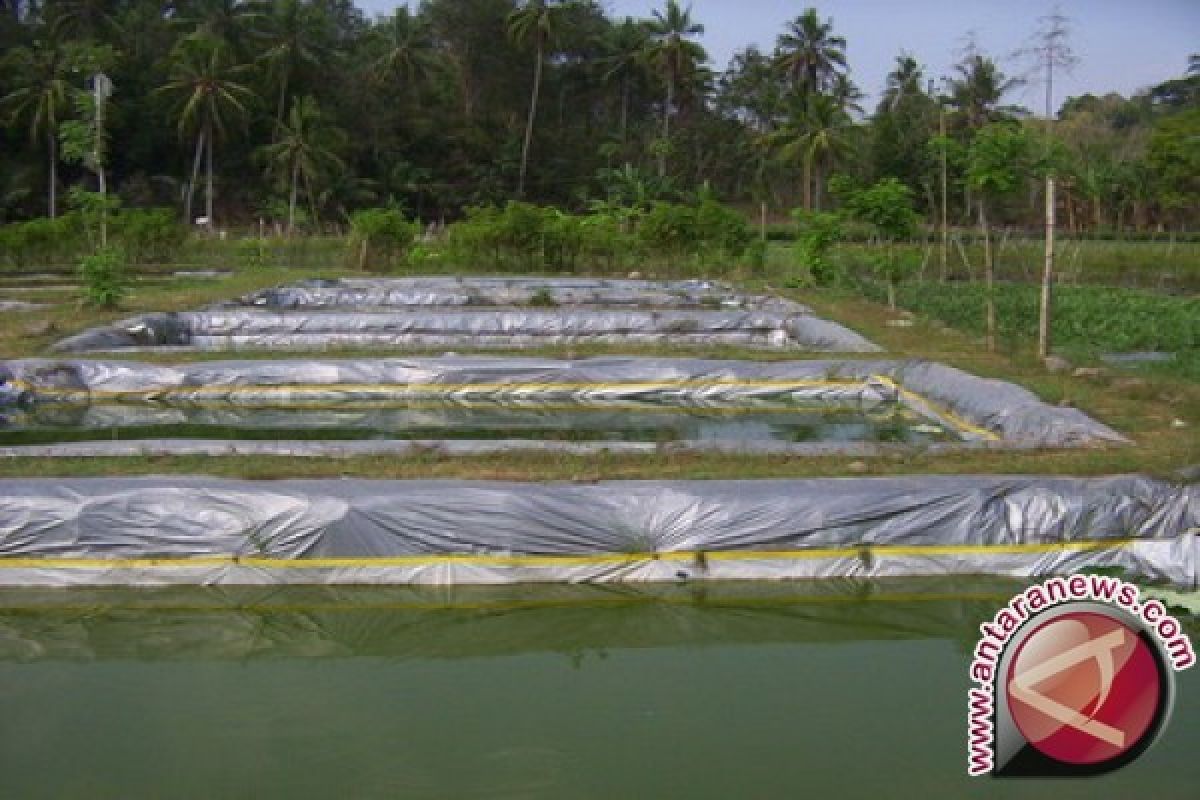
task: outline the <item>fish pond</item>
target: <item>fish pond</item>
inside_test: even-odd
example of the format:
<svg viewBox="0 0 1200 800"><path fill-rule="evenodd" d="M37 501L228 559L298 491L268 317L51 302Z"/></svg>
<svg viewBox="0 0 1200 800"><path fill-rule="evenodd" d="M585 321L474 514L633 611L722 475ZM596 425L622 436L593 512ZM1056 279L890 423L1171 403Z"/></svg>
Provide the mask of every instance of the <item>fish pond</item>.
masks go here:
<svg viewBox="0 0 1200 800"><path fill-rule="evenodd" d="M967 666L979 626L1022 587L1015 580L962 578L645 586L357 587L0 590L0 769L7 797L355 798L881 797L1193 798L1200 775L1200 669L1180 673L1174 715L1162 739L1135 764L1104 777L1075 781L969 779L964 772Z"/></svg>

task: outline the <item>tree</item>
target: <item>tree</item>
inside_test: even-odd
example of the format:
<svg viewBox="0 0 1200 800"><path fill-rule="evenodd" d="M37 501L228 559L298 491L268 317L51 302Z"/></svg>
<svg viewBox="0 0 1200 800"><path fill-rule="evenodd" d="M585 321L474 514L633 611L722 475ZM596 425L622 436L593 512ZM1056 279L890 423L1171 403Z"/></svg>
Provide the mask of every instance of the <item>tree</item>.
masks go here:
<svg viewBox="0 0 1200 800"><path fill-rule="evenodd" d="M689 39L704 33L704 26L691 20L691 7L681 8L676 0L667 0L665 11L653 11L653 17L648 27L650 35L647 50L647 59L658 68L666 83L666 96L663 112L662 143L658 155L659 177L666 177L667 161L667 151L670 141L670 121L675 103L675 97L679 82L686 76L695 72L697 66L707 60L707 55L701 46Z"/></svg>
<svg viewBox="0 0 1200 800"><path fill-rule="evenodd" d="M508 33L521 46L532 46L535 51L535 68L533 84L522 149L517 192L517 198L523 197L528 166L528 162L537 110L546 50L559 35L560 11L556 5L546 0L528 0L524 5L511 13L508 19Z"/></svg>
<svg viewBox="0 0 1200 800"><path fill-rule="evenodd" d="M843 37L833 35L832 19L821 22L815 8L808 8L804 13L790 22L786 31L778 37L776 51L776 64L785 72L792 84L802 94L820 93L832 89L835 75L845 70L847 65L845 53L847 43Z"/></svg>
<svg viewBox="0 0 1200 800"><path fill-rule="evenodd" d="M253 92L238 80L247 73L246 66L229 65L224 44L213 39L184 39L176 50L167 83L156 90L173 98L178 103L178 128L181 135L194 130L197 138L191 180L188 185L185 204L185 214L190 224L192 196L202 154L206 155L206 216L210 229L214 224L213 187L214 153L217 135L225 135L228 122L246 117Z"/></svg>
<svg viewBox="0 0 1200 800"><path fill-rule="evenodd" d="M608 35L604 43L608 54L602 57L603 71L603 80L608 83L615 82L620 88L620 102L619 125L621 143L625 143L628 132L629 113L631 86L644 68L647 48L647 32L645 27L627 16L621 23L610 27Z"/></svg>
<svg viewBox="0 0 1200 800"><path fill-rule="evenodd" d="M48 169L47 205L49 217L57 217L58 149L59 126L70 107L70 75L77 70L73 52L52 39L35 41L32 46L15 48L3 61L5 68L16 74L19 87L8 94L0 101L14 123L25 121L31 142L40 140L45 143Z"/></svg>
<svg viewBox="0 0 1200 800"><path fill-rule="evenodd" d="M886 278L889 307L896 310L895 284L911 271L912 261L897 253L894 245L898 242L909 240L915 235L920 218L913 207L913 192L896 178L887 178L867 188L852 190L846 193L843 201L846 212L853 218L868 224L884 245L884 254L875 267Z"/></svg>
<svg viewBox="0 0 1200 800"><path fill-rule="evenodd" d="M244 54L244 38L263 17L263 12L251 0L180 0L174 18L182 31L186 31L184 38L219 41L237 57Z"/></svg>
<svg viewBox="0 0 1200 800"><path fill-rule="evenodd" d="M316 195L314 188L326 170L342 169L345 165L336 152L344 140L343 132L328 126L315 99L309 95L300 99L290 110L286 122L281 126L276 142L261 149L261 157L266 161L268 174L284 179L289 188L288 235L294 230L297 199L299 186L303 183L314 222L317 218Z"/></svg>
<svg viewBox="0 0 1200 800"><path fill-rule="evenodd" d="M1200 206L1200 108L1168 116L1156 125L1150 140L1147 161L1158 185L1161 201L1167 212L1180 217L1189 210L1193 215Z"/></svg>
<svg viewBox="0 0 1200 800"><path fill-rule="evenodd" d="M967 128L971 130L977 130L987 124L1010 116L1014 108L1001 105L1004 95L1023 83L1020 79L1007 77L991 58L974 51L955 66L956 76L949 80L949 104L958 110Z"/></svg>
<svg viewBox="0 0 1200 800"><path fill-rule="evenodd" d="M372 30L380 45L381 53L372 64L375 77L381 80L393 80L407 86L431 76L436 68L436 47L429 24L424 18L412 14L406 6L399 6L393 14Z"/></svg>
<svg viewBox="0 0 1200 800"><path fill-rule="evenodd" d="M921 65L910 55L902 54L896 58L895 66L886 79L884 91L873 118L871 128L871 158L874 178L893 176L900 179L915 192L925 188L928 194L932 192L931 176L934 170L934 155L928 144L935 133L938 111L936 102L923 88L924 74ZM927 201L932 206L932 197Z"/></svg>
<svg viewBox="0 0 1200 800"><path fill-rule="evenodd" d="M801 161L803 172L803 201L805 210L820 209L824 167L830 166L847 151L853 123L845 109L831 95L815 94L806 97L798 95L791 98L788 118L779 129L768 137L774 142L783 161Z"/></svg>
<svg viewBox="0 0 1200 800"><path fill-rule="evenodd" d="M996 348L996 320L994 298L994 266L988 215L988 201L998 199L1011 193L1020 186L1024 175L1028 152L1028 141L1022 129L1012 124L994 123L981 129L972 141L969 152L968 181L979 193L978 211L980 230L984 245L987 347L990 352Z"/></svg>
<svg viewBox="0 0 1200 800"><path fill-rule="evenodd" d="M318 67L327 57L326 48L322 47L318 37L319 15L312 6L301 0L272 0L267 11L259 14L255 19L259 24L254 34L264 49L258 59L266 66L268 77L278 88L275 119L275 126L282 126L286 114L289 89L293 88L297 72L306 67Z"/></svg>

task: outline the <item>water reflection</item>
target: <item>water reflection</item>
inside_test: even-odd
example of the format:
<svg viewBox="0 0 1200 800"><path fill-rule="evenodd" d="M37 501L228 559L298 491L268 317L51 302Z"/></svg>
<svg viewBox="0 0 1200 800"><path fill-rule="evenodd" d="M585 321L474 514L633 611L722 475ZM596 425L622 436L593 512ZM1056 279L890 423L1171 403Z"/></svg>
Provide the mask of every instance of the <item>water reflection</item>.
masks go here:
<svg viewBox="0 0 1200 800"><path fill-rule="evenodd" d="M566 654L578 666L613 649L698 647L733 644L944 639L969 647L978 625L1021 586L1012 580L954 579L655 585L570 585L442 587L242 587L224 588L0 590L0 660L14 662L49 660L220 660L372 657L449 659L554 652Z"/></svg>

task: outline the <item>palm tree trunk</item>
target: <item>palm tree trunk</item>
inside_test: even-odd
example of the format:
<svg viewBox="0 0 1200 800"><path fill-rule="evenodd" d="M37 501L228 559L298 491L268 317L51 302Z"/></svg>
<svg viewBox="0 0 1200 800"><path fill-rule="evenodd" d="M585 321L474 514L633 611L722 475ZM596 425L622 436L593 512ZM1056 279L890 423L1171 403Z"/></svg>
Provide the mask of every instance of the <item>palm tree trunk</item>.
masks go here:
<svg viewBox="0 0 1200 800"><path fill-rule="evenodd" d="M311 216L313 223L313 228L319 235L320 231L320 223L315 194L313 190L309 174L306 171L303 175L306 194L308 198Z"/></svg>
<svg viewBox="0 0 1200 800"><path fill-rule="evenodd" d="M812 196L811 192L812 180L812 157L806 156L803 163L803 173L802 177L803 187L803 206L806 211L812 211Z"/></svg>
<svg viewBox="0 0 1200 800"><path fill-rule="evenodd" d="M294 229L295 212L297 199L299 170L299 160L297 159L293 164L292 170L289 203L289 210L287 234L290 238Z"/></svg>
<svg viewBox="0 0 1200 800"><path fill-rule="evenodd" d="M522 151L517 194L518 198L522 198L524 193L528 162L540 91L543 63L543 43L539 36L537 48L534 80Z"/></svg>
<svg viewBox="0 0 1200 800"><path fill-rule="evenodd" d="M278 135L278 130L282 127L284 118L286 101L286 96L288 85L288 75L286 70L282 78L277 108L276 123L276 135Z"/></svg>
<svg viewBox="0 0 1200 800"><path fill-rule="evenodd" d="M622 145L626 143L627 139L629 96L629 79L627 74L622 79L622 95L621 104L620 133Z"/></svg>
<svg viewBox="0 0 1200 800"><path fill-rule="evenodd" d="M673 71L668 74L666 102L664 108L662 145L659 152L658 164L659 178L665 178L667 169L667 156L666 151L670 138L670 119L671 111L674 101L674 76Z"/></svg>
<svg viewBox="0 0 1200 800"><path fill-rule="evenodd" d="M820 211L822 199L822 169L819 161L815 161L813 173L813 205L815 211Z"/></svg>
<svg viewBox="0 0 1200 800"><path fill-rule="evenodd" d="M214 228L213 209L213 157L214 143L212 135L212 119L210 115L205 121L206 139L206 211L207 225L210 231Z"/></svg>
<svg viewBox="0 0 1200 800"><path fill-rule="evenodd" d="M57 215L57 142L53 131L48 131L47 135L49 158L48 208L50 218L55 218Z"/></svg>
<svg viewBox="0 0 1200 800"><path fill-rule="evenodd" d="M198 179L199 172L205 139L203 130L202 128L197 137L197 141L191 174L185 195L185 223L189 228L193 223L192 211L195 187Z"/></svg>
<svg viewBox="0 0 1200 800"><path fill-rule="evenodd" d="M986 344L988 352L994 352L996 345L996 316L994 300L994 268L989 226L984 198L980 196L977 200L979 219L984 248L985 288L986 338Z"/></svg>

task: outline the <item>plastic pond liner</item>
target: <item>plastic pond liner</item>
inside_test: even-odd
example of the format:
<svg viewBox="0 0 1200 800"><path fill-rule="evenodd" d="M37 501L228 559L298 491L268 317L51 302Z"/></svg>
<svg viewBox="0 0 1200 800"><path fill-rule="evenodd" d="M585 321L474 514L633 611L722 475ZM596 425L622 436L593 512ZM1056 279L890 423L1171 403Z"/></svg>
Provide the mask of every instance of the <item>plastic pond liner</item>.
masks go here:
<svg viewBox="0 0 1200 800"><path fill-rule="evenodd" d="M894 446L931 448L980 447L1054 447L1120 444L1124 438L1076 410L1048 406L1018 386L976 377L940 364L909 361L801 361L765 363L692 359L600 358L577 360L449 356L418 359L200 362L170 366L132 362L29 359L0 363L0 454L54 456L230 452L326 455L402 452L421 446L466 453L527 448L634 452L661 447L755 452L864 453Z"/></svg>
<svg viewBox="0 0 1200 800"><path fill-rule="evenodd" d="M562 484L451 481L287 480L262 482L192 478L37 479L0 481L0 586L223 584L491 584L545 582L649 582L855 578L984 573L1028 578L1100 567L1123 569L1134 576L1195 588L1200 547L1200 497L1196 489L1134 476L1086 479L1039 476L912 477L751 481L638 481Z"/></svg>
<svg viewBox="0 0 1200 800"><path fill-rule="evenodd" d="M848 328L815 315L804 305L776 297L739 294L722 285L699 281L662 282L573 279L406 278L351 281L313 281L267 290L207 309L176 313L148 313L73 335L55 345L61 353L158 349L226 350L263 349L317 350L352 347L436 347L507 348L576 343L700 345L722 345L831 352L875 352L880 348Z"/></svg>

